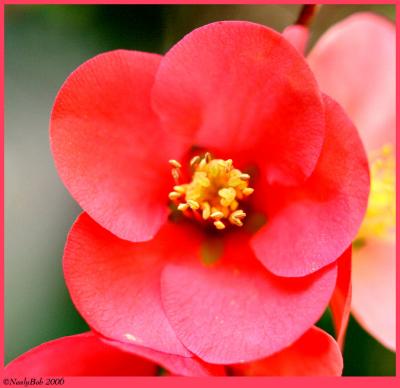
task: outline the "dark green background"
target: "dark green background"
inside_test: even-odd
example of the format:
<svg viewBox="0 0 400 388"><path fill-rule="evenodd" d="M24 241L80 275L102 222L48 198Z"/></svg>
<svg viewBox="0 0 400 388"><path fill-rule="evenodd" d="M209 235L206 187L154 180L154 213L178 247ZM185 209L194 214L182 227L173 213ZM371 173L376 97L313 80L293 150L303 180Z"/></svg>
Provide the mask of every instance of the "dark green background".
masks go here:
<svg viewBox="0 0 400 388"><path fill-rule="evenodd" d="M279 31L296 20L300 7L296 5L242 5L110 6L8 5L5 14L5 229L5 362L9 361L34 346L57 337L82 332L88 328L73 307L64 284L61 265L62 252L68 230L80 210L63 187L54 168L48 144L48 120L53 101L58 89L68 74L84 61L101 52L118 48L132 49L162 53L193 28L217 20L241 19L265 24ZM395 373L395 355L384 348L373 339L352 319L348 332L345 353L345 375L391 375ZM363 10L372 10L395 20L395 6L348 6L323 6L313 25L311 44L331 25L352 13ZM326 314L320 322L325 329L331 330L330 316Z"/></svg>

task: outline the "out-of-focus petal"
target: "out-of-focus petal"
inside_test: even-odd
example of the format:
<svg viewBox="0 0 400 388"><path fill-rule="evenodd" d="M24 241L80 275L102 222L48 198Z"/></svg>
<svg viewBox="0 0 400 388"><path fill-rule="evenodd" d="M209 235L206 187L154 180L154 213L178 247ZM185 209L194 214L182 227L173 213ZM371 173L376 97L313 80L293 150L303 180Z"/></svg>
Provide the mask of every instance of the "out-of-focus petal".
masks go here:
<svg viewBox="0 0 400 388"><path fill-rule="evenodd" d="M396 82L396 40L395 25L383 17L370 13L360 13L351 16L343 21L334 25L320 38L308 57L308 61L323 91L338 101L346 111L357 127L367 150L375 150L387 143L394 143L396 127L396 110L395 106Z"/></svg>
<svg viewBox="0 0 400 388"><path fill-rule="evenodd" d="M365 245L360 248L353 250L353 256L352 279L353 286L352 311L360 324L383 344L390 349L394 351L396 347L396 249L394 241L387 241L375 239L368 239Z"/></svg>

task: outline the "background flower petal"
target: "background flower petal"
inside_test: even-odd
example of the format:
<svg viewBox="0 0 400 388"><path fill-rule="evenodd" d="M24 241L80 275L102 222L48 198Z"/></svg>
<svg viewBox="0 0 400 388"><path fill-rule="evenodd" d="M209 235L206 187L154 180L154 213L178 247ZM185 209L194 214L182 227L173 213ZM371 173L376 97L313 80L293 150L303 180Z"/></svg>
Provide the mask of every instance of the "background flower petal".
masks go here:
<svg viewBox="0 0 400 388"><path fill-rule="evenodd" d="M332 337L322 330L316 327L314 327L309 330L293 344L287 348L271 356L261 360L245 364L237 364L231 368L235 375L254 376L340 376L343 368L343 359L338 345Z"/></svg>
<svg viewBox="0 0 400 388"><path fill-rule="evenodd" d="M30 377L39 376L133 376L147 376L156 375L157 367L154 363L144 359L141 357L118 349L106 344L98 339L93 333L87 333L64 337L45 343L28 351L7 365L5 369L5 374L9 376L26 376Z"/></svg>
<svg viewBox="0 0 400 388"><path fill-rule="evenodd" d="M281 276L303 276L315 271L336 260L352 242L358 230L366 209L369 191L369 175L368 164L362 144L356 129L339 105L325 95L326 121L326 136L324 146L317 166L311 177L302 185L296 188L287 188L275 186L270 187L266 193L257 193L257 188L254 195L264 195L263 201L267 215L267 224L253 237L252 246L259 260L272 272Z"/></svg>
<svg viewBox="0 0 400 388"><path fill-rule="evenodd" d="M387 241L375 239L369 239L363 247L353 250L353 257L352 278L353 286L352 311L360 324L383 344L391 350L395 352L396 344L396 247L394 241Z"/></svg>
<svg viewBox="0 0 400 388"><path fill-rule="evenodd" d="M242 158L265 165L268 181L292 184L303 180L310 175L315 166L322 147L324 131L324 121L321 97L313 75L302 56L278 33L264 26L244 21L229 21L209 24L191 32L167 52L160 65L152 95L155 109L158 113L166 130L180 135L188 141L226 158L231 158L236 162Z"/></svg>
<svg viewBox="0 0 400 388"><path fill-rule="evenodd" d="M253 360L267 356L291 344L316 322L323 312L330 298L336 282L336 265L304 278L279 278L269 273L257 260L249 247L244 234L230 236L225 242L222 257L212 264L205 264L198 259L166 265L162 273L161 282L161 294L164 308L167 316L178 337L186 347L206 362L218 364L229 364Z"/></svg>
<svg viewBox="0 0 400 388"><path fill-rule="evenodd" d="M168 353L190 356L190 354L178 340L165 315L161 303L159 282L161 269L169 258L185 258L195 254L196 240L190 233L190 229L166 224L153 241L139 243L131 243L118 238L100 226L84 213L77 220L71 230L66 244L63 262L66 283L74 304L87 323L97 332L108 338L147 347Z"/></svg>
<svg viewBox="0 0 400 388"><path fill-rule="evenodd" d="M368 150L378 149L386 143L395 141L396 121L395 95L396 91L396 64L395 25L383 17L370 13L360 13L351 16L330 28L319 40L308 56L308 61L323 91L338 101L358 128L364 144Z"/></svg>
<svg viewBox="0 0 400 388"><path fill-rule="evenodd" d="M67 188L80 205L94 220L119 237L133 241L147 240L154 236L167 217L167 197L172 181L168 162L169 158L179 158L183 145L161 131L158 120L150 106L150 92L161 57L157 55L132 51L119 50L99 55L86 62L71 74L62 87L56 99L52 113L50 130L51 146L58 172Z"/></svg>

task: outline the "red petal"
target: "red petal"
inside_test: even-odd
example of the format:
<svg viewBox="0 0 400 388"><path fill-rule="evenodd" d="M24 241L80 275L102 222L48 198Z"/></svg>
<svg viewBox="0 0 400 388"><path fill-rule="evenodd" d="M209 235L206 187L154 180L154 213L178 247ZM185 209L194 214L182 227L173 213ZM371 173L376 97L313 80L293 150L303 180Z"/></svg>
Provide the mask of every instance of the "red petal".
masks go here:
<svg viewBox="0 0 400 388"><path fill-rule="evenodd" d="M132 243L120 239L98 225L85 213L78 218L69 235L64 256L64 270L66 282L74 304L83 317L93 329L108 338L143 346L168 353L184 355L191 355L178 340L167 319L161 305L159 286L160 272L165 262L170 259L191 257L194 253L196 238L191 235L189 228L183 228L167 223L152 241L140 243Z"/></svg>
<svg viewBox="0 0 400 388"><path fill-rule="evenodd" d="M232 369L235 375L256 376L340 376L343 368L343 362L340 350L335 340L329 335L320 329L313 327L291 346L265 359L246 364L233 365Z"/></svg>
<svg viewBox="0 0 400 388"><path fill-rule="evenodd" d="M43 344L25 353L7 365L5 371L6 375L13 376L28 376L28 381L31 377L38 376L148 376L155 375L157 368L155 364L144 359L136 355L119 350L102 342L93 333L86 333L60 338Z"/></svg>
<svg viewBox="0 0 400 388"><path fill-rule="evenodd" d="M299 52L299 53L304 54L308 43L309 37L309 31L307 27L300 25L291 25L286 28L282 33L285 39L291 43Z"/></svg>
<svg viewBox="0 0 400 388"><path fill-rule="evenodd" d="M350 246L338 260L338 275L336 285L330 304L332 312L338 345L343 349L344 341L350 315L352 289L351 280L351 259L352 255L351 248Z"/></svg>
<svg viewBox="0 0 400 388"><path fill-rule="evenodd" d="M326 116L326 137L321 157L313 174L305 184L296 188L271 187L265 199L268 222L253 238L252 245L259 260L272 272L281 276L303 276L313 272L335 261L351 243L358 230L366 209L369 191L369 173L367 159L357 131L343 111L333 100L325 96Z"/></svg>
<svg viewBox="0 0 400 388"><path fill-rule="evenodd" d="M278 181L290 184L304 180L313 171L323 143L324 119L320 93L314 78L303 57L278 33L263 26L247 22L230 21L210 24L189 33L164 56L158 72L153 93L154 105L168 131L178 133L189 141L234 160L247 157L247 162L258 162L266 167L268 182Z"/></svg>
<svg viewBox="0 0 400 388"><path fill-rule="evenodd" d="M388 241L368 239L365 246L353 250L353 271L352 275L353 287L352 312L363 327L383 344L394 352L396 345L396 246L394 241Z"/></svg>
<svg viewBox="0 0 400 388"><path fill-rule="evenodd" d="M344 108L359 130L364 143L368 150L374 150L389 142L393 144L395 140L396 118L395 100L396 90L395 78L396 74L396 38L395 25L383 17L370 13L358 13L335 25L323 35L309 55L308 60L323 91L337 100Z"/></svg>
<svg viewBox="0 0 400 388"><path fill-rule="evenodd" d="M295 279L279 278L272 275L257 261L248 245L247 239L244 234L240 233L226 240L222 257L212 265L204 265L199 258L175 264L166 265L161 276L161 293L164 308L168 318L178 337L187 348L207 362L218 364L227 364L248 361L267 356L289 345L305 332L322 314L331 296L336 280L336 266L331 267L308 277Z"/></svg>
<svg viewBox="0 0 400 388"><path fill-rule="evenodd" d="M132 352L155 362L163 367L173 375L186 376L194 376L198 377L209 376L221 376L226 374L223 366L207 364L196 357L185 357L158 352L148 348L129 344L119 343L115 341L102 340L127 352Z"/></svg>
<svg viewBox="0 0 400 388"><path fill-rule="evenodd" d="M172 183L168 162L169 158L178 158L183 147L160 130L158 119L150 107L150 92L161 57L153 54L119 50L99 55L83 64L66 80L56 99L51 118L51 145L58 172L71 193L85 211L89 213L94 220L119 237L133 241L141 241L151 239L166 220L167 212L168 191Z"/></svg>

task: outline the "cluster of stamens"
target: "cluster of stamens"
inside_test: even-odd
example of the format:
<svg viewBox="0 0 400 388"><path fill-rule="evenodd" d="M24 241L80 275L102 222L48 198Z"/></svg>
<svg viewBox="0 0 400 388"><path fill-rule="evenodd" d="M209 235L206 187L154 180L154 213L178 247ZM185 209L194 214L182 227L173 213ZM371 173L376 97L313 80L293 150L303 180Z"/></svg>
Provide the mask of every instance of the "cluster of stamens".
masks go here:
<svg viewBox="0 0 400 388"><path fill-rule="evenodd" d="M250 175L242 172L234 167L231 159L225 160L212 158L210 153L205 153L204 157L196 156L191 159L190 164L193 173L191 183L180 184L181 174L181 165L178 161L174 160L169 161L172 167L172 175L175 181L175 185L169 194L169 198L185 216L192 217L203 222L212 222L216 229L221 230L225 229L228 224L239 226L243 226L243 220L246 216L245 212L239 208L239 202L243 200L254 192L254 189L249 186Z"/></svg>
<svg viewBox="0 0 400 388"><path fill-rule="evenodd" d="M370 155L371 187L367 211L364 220L357 237L360 239L365 239L371 237L376 237L385 239L390 238L394 231L396 220L396 206L395 173L395 158L392 145L384 145L381 149L377 150Z"/></svg>

